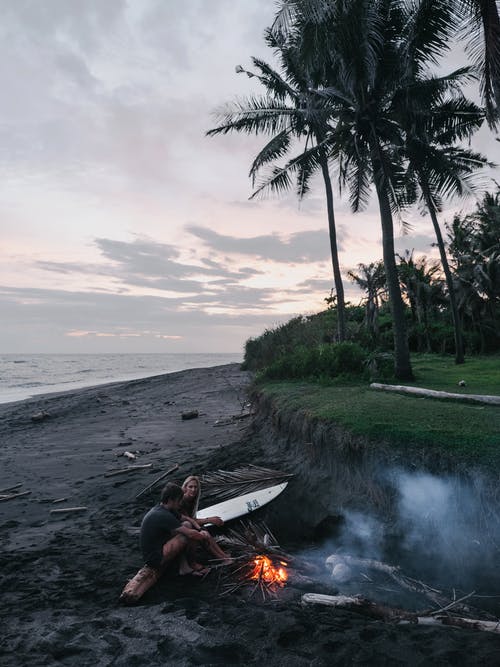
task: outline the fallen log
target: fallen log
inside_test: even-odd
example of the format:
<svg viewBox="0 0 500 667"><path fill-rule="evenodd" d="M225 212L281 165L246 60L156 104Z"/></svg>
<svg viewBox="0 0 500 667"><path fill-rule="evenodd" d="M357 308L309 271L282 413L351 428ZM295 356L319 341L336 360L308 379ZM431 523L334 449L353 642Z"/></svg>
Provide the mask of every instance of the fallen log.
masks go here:
<svg viewBox="0 0 500 667"><path fill-rule="evenodd" d="M151 489L157 484L180 467L177 463L168 470L157 478L149 485L138 494L137 494L135 498L138 499L144 494Z"/></svg>
<svg viewBox="0 0 500 667"><path fill-rule="evenodd" d="M148 464L130 466L126 468L116 469L111 470L105 473L105 477L109 477L111 476L129 473L138 470L150 468L153 465L150 463Z"/></svg>
<svg viewBox="0 0 500 667"><path fill-rule="evenodd" d="M487 621L479 619L472 619L447 615L421 615L398 608L393 608L373 602L360 596L334 596L310 593L303 594L301 600L303 605L312 605L316 604L330 606L337 608L351 610L374 619L401 624L411 623L429 626L457 627L492 632L500 634L500 621Z"/></svg>
<svg viewBox="0 0 500 667"><path fill-rule="evenodd" d="M416 387L397 385L392 385L376 383L371 383L369 388L379 390L388 391L425 397L430 398L434 398L448 400L456 400L468 402L480 403L494 405L500 405L500 396L490 395L459 394Z"/></svg>
<svg viewBox="0 0 500 667"><path fill-rule="evenodd" d="M155 568L145 565L137 572L133 578L128 581L119 598L120 602L127 605L133 605L138 603L141 598L158 580L163 573L163 570Z"/></svg>
<svg viewBox="0 0 500 667"><path fill-rule="evenodd" d="M2 495L0 497L0 502L5 501L11 500L17 498L18 498L31 494L31 491L24 491L26 492L14 493L16 494Z"/></svg>

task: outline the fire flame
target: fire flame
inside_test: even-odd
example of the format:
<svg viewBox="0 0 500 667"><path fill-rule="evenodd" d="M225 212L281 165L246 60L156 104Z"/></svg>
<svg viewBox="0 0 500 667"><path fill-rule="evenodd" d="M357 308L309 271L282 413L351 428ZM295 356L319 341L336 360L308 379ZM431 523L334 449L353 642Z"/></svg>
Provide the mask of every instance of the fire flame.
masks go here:
<svg viewBox="0 0 500 667"><path fill-rule="evenodd" d="M250 579L263 581L268 584L277 584L280 586L284 586L288 578L288 574L286 570L286 562L280 561L279 566L275 566L269 557L263 555L254 557L254 566L250 574Z"/></svg>

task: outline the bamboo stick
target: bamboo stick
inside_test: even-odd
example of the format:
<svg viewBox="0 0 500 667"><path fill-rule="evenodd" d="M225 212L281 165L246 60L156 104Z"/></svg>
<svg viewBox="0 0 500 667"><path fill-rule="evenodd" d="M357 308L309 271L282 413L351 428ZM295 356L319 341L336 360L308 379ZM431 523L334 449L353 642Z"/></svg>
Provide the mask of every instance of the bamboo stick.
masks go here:
<svg viewBox="0 0 500 667"><path fill-rule="evenodd" d="M176 464L173 466L168 470L157 478L149 485L138 494L137 494L135 498L137 499L139 498L148 491L170 474L179 468L179 464Z"/></svg>
<svg viewBox="0 0 500 667"><path fill-rule="evenodd" d="M9 500L25 496L32 493L30 492L32 491L24 491L26 492L15 493L17 494L4 495L0 496L0 502Z"/></svg>
<svg viewBox="0 0 500 667"><path fill-rule="evenodd" d="M89 509L85 506L80 506L82 507L73 507L65 508L51 509L50 512L52 514L61 513L68 513L82 511Z"/></svg>

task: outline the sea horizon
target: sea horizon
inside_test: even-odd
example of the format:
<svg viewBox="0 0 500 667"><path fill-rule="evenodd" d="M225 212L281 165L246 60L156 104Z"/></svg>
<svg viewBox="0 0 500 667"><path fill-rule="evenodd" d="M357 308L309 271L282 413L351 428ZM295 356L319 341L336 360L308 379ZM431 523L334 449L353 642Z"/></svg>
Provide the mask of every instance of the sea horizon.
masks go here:
<svg viewBox="0 0 500 667"><path fill-rule="evenodd" d="M37 353L0 353L0 404L24 400L44 394L74 390L116 382L127 381L191 369L209 367L232 363L242 363L244 353L170 353L152 352L140 353L126 352L104 353L55 353L39 352Z"/></svg>

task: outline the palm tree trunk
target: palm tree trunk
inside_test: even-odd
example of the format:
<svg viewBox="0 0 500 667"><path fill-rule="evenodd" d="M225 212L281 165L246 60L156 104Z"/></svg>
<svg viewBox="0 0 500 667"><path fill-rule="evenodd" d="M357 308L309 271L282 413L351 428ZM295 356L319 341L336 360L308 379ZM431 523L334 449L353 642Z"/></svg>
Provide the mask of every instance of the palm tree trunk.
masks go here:
<svg viewBox="0 0 500 667"><path fill-rule="evenodd" d="M337 297L337 335L339 343L345 341L346 333L345 299L338 254L336 231L333 202L333 194L328 166L328 161L324 150L321 146L319 149L319 159L322 171L326 192L328 220L330 244L331 255L336 293Z"/></svg>
<svg viewBox="0 0 500 667"><path fill-rule="evenodd" d="M410 359L404 308L404 304L402 299L395 256L393 226L393 221L388 196L380 179L380 170L374 170L376 174L375 183L378 197L381 220L384 265L389 296L389 300L393 321L393 330L395 354L395 375L397 379L408 381L414 380Z"/></svg>
<svg viewBox="0 0 500 667"><path fill-rule="evenodd" d="M455 351L455 364L464 364L464 347L460 321L452 277L438 220L436 214L435 208L430 195L430 191L427 182L422 182L422 189L428 210L430 214L434 229L439 250L442 265L446 280L448 291L454 331Z"/></svg>

